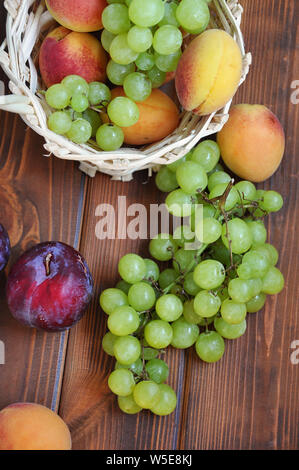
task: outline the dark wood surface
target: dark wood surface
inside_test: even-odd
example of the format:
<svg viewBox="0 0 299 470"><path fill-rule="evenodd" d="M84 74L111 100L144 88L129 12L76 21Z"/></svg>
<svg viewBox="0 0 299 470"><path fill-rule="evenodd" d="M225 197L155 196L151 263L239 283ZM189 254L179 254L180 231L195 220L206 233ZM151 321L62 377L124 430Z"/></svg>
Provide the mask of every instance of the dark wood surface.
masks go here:
<svg viewBox="0 0 299 470"><path fill-rule="evenodd" d="M140 172L131 183L116 182L101 174L92 179L85 177L73 163L45 157L41 138L25 127L20 118L0 112L0 220L8 229L13 245L13 260L28 246L41 240L61 240L78 248L86 258L94 276L96 292L87 314L68 334L47 334L23 328L8 313L4 295L5 273L0 277L0 338L6 346L6 364L0 366L0 408L17 401L37 402L56 409L71 427L74 449L299 449L299 365L290 363L291 342L299 339L298 300L298 242L296 230L299 203L298 184L297 138L299 105L291 104L291 82L299 79L298 34L299 2L295 0L241 0L244 7L243 29L247 50L253 53L253 64L247 80L238 91L234 101L264 104L279 116L286 133L287 147L283 162L277 173L261 187L278 189L285 197L285 206L281 212L268 218L267 225L270 240L280 252L279 266L286 278L286 287L279 296L269 298L262 312L249 316L247 332L240 340L228 343L224 359L214 365L204 364L197 359L193 350L182 352L169 349L166 356L171 370L169 382L176 390L179 398L177 409L170 417L158 418L145 411L137 416L126 416L119 411L114 397L107 388L107 378L114 361L101 350L101 340L106 328L106 320L98 305L98 297L101 290L117 283L117 261L122 254L132 251L146 255L148 242L127 240L101 241L95 237L95 228L98 218L95 214L97 205L104 202L116 206L118 195L127 196L127 205L138 202L146 206L165 199L145 172ZM3 35L4 9L1 5L1 30Z"/></svg>

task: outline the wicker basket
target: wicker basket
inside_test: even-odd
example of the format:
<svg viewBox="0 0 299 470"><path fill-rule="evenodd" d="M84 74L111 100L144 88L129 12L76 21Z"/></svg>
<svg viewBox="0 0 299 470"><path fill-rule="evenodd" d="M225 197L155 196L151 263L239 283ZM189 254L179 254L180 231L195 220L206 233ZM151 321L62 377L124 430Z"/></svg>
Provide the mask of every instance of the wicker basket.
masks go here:
<svg viewBox="0 0 299 470"><path fill-rule="evenodd" d="M114 152L102 152L85 145L78 145L73 143L66 138L50 131L47 126L47 118L48 110L44 99L36 95L36 91L41 87L39 74L35 67L34 58L40 36L45 34L53 24L53 20L46 8L44 1L24 0L5 0L4 5L8 12L6 26L6 38L0 49L0 63L4 71L9 78L9 88L13 95L5 96L0 96L0 108L4 110L19 113L26 124L45 139L44 147L49 155L53 154L58 158L76 161L80 162L80 169L90 176L94 176L99 171L110 175L115 179L129 181L135 171L145 169L156 169L159 165L171 163L184 155L204 137L218 132L226 122L231 101L221 110L208 116L200 117L195 115L190 112L182 111L179 127L170 135L159 142L149 146L140 148L123 148ZM240 47L243 57L243 72L240 84L245 80L251 61L251 54L245 54L244 44L240 26L243 9L236 0L213 0L210 4L212 11L210 26L214 28L222 28L232 35ZM4 95L4 88L0 88L0 95Z"/></svg>

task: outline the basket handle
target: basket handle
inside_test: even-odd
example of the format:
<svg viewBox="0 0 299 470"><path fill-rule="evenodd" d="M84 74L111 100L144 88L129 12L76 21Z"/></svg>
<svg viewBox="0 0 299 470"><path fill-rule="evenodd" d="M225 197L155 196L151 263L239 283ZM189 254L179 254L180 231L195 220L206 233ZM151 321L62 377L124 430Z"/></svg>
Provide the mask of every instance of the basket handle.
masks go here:
<svg viewBox="0 0 299 470"><path fill-rule="evenodd" d="M30 98L26 96L13 94L9 95L4 95L5 90L4 83L0 80L0 109L2 110L19 114L25 114L32 113L32 108L30 105Z"/></svg>

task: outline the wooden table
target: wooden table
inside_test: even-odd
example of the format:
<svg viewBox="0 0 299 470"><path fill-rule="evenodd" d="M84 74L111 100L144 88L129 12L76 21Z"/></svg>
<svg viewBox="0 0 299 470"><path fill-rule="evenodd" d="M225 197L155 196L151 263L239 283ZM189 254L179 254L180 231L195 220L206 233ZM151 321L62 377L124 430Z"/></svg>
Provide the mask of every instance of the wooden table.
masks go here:
<svg viewBox="0 0 299 470"><path fill-rule="evenodd" d="M281 295L269 298L263 311L249 317L247 334L237 341L228 342L224 359L212 366L198 360L193 349L184 352L169 350L166 357L170 367L170 384L176 389L178 396L177 410L170 417L158 418L145 411L137 416L125 416L118 409L115 398L107 388L107 378L115 362L101 350L101 340L106 328L106 318L97 305L100 290L117 283L117 263L120 255L132 251L146 254L148 242L127 240L101 241L95 237L95 226L98 220L95 214L96 205L104 202L116 205L118 195L126 195L128 204L139 202L149 207L150 203L164 200L164 196L156 189L153 180L148 180L145 172L139 173L131 183L116 182L101 174L92 179L84 176L73 163L46 157L42 139L24 125L19 117L2 112L0 116L0 220L8 229L13 247L13 260L27 247L42 240L60 240L73 245L83 253L93 273L96 288L94 298L86 316L69 333L49 334L22 327L9 314L4 296L5 274L1 276L0 313L0 339L5 343L6 365L0 365L0 408L17 401L37 402L57 410L71 428L74 449L298 449L299 435L299 366L290 362L291 342L299 339L298 300L298 236L295 229L299 205L297 134L299 106L291 103L292 83L299 79L298 34L299 0L241 0L245 9L243 28L247 50L253 52L253 64L249 77L235 97L235 102L263 103L279 116L286 132L287 146L284 161L277 173L260 188L280 190L285 200L284 210L266 220L270 240L280 251L279 265L286 278L286 286ZM4 34L4 9L1 5L1 34Z"/></svg>

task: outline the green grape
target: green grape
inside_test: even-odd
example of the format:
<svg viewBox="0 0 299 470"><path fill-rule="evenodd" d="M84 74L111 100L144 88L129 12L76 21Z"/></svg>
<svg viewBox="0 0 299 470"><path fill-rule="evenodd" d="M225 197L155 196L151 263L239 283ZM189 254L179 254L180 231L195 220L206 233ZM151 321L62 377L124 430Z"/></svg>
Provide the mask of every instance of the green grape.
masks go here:
<svg viewBox="0 0 299 470"><path fill-rule="evenodd" d="M243 202L245 203L249 201L254 201L256 197L256 189L253 183L252 183L248 181L239 181L235 186L235 188L238 192L238 201L239 203Z"/></svg>
<svg viewBox="0 0 299 470"><path fill-rule="evenodd" d="M185 247L186 243L189 243L194 241L194 233L189 225L187 225L177 226L173 233L173 237L177 244L181 247Z"/></svg>
<svg viewBox="0 0 299 470"><path fill-rule="evenodd" d="M134 401L133 395L131 395L124 397L118 396L118 403L119 407L124 413L132 415L137 413L142 410L142 408L136 404L135 399Z"/></svg>
<svg viewBox="0 0 299 470"><path fill-rule="evenodd" d="M176 244L171 235L167 234L159 234L149 242L149 251L152 257L160 261L166 261L170 260L173 256L173 254L176 249Z"/></svg>
<svg viewBox="0 0 299 470"><path fill-rule="evenodd" d="M126 3L127 7L129 7L132 1L133 0L125 0L125 5Z"/></svg>
<svg viewBox="0 0 299 470"><path fill-rule="evenodd" d="M179 248L181 249L177 250L174 256L173 261L173 267L178 273L180 272L184 273L190 270L190 269L194 269L197 264L197 257L196 259L197 251L195 250L184 250L183 248Z"/></svg>
<svg viewBox="0 0 299 470"><path fill-rule="evenodd" d="M242 263L237 270L239 277L243 279L247 279L263 277L265 276L270 266L269 257L265 254L260 253L254 250L251 250L245 254L243 258Z"/></svg>
<svg viewBox="0 0 299 470"><path fill-rule="evenodd" d="M226 323L234 325L242 323L245 320L247 312L245 303L236 302L232 300L228 299L225 299L221 306L221 315L223 319Z"/></svg>
<svg viewBox="0 0 299 470"><path fill-rule="evenodd" d="M161 272L161 273L159 277L159 285L162 290L166 288L176 280L178 276L178 273L173 269L168 268Z"/></svg>
<svg viewBox="0 0 299 470"><path fill-rule="evenodd" d="M152 27L160 22L164 15L164 2L161 0L132 0L129 7L129 16L131 21L135 24L142 27Z"/></svg>
<svg viewBox="0 0 299 470"><path fill-rule="evenodd" d="M220 286L223 282L225 278L225 270L223 265L218 261L209 259L201 262L197 266L194 271L194 280L196 284L203 289L209 290L214 289Z"/></svg>
<svg viewBox="0 0 299 470"><path fill-rule="evenodd" d="M139 116L139 110L137 105L130 98L120 96L113 99L109 104L107 109L107 113L112 122L118 126L123 127L128 127L133 125L138 122Z"/></svg>
<svg viewBox="0 0 299 470"><path fill-rule="evenodd" d="M143 363L141 359L141 358L137 359L133 364L127 365L123 365L116 361L115 368L116 369L124 368L129 369L135 374L139 376L142 374L143 368Z"/></svg>
<svg viewBox="0 0 299 470"><path fill-rule="evenodd" d="M113 356L114 356L114 344L116 340L118 337L114 335L110 332L107 332L104 336L102 340L102 347L103 349L108 355Z"/></svg>
<svg viewBox="0 0 299 470"><path fill-rule="evenodd" d="M195 194L199 190L204 190L208 183L208 178L206 173L202 167L198 163L191 161L184 162L177 168L176 175L178 183L182 190L187 194Z"/></svg>
<svg viewBox="0 0 299 470"><path fill-rule="evenodd" d="M78 112L80 113L85 111L89 106L89 101L86 95L82 94L83 93L73 94L70 104L74 111Z"/></svg>
<svg viewBox="0 0 299 470"><path fill-rule="evenodd" d="M262 293L260 293L250 299L246 304L247 312L250 313L255 313L262 309L264 307L266 299L266 294Z"/></svg>
<svg viewBox="0 0 299 470"><path fill-rule="evenodd" d="M150 380L148 381L142 381L137 384L134 389L133 394L134 399L137 405L145 409L149 409L156 405L160 398L160 390L159 385L154 382Z"/></svg>
<svg viewBox="0 0 299 470"><path fill-rule="evenodd" d="M178 21L177 20L176 15L176 11L178 4L175 0L171 2L166 2L165 4L165 8L164 15L162 19L159 23L159 26L168 25L172 25L178 27L180 26Z"/></svg>
<svg viewBox="0 0 299 470"><path fill-rule="evenodd" d="M173 337L171 343L172 346L178 349L186 349L192 346L196 341L199 335L199 329L196 324L187 322L185 318L182 317L172 323Z"/></svg>
<svg viewBox="0 0 299 470"><path fill-rule="evenodd" d="M176 284L170 289L169 293L175 295L177 297L183 302L186 300L184 294L184 290L183 292L181 284Z"/></svg>
<svg viewBox="0 0 299 470"><path fill-rule="evenodd" d="M151 360L157 358L157 357L159 354L159 350L147 347L146 346L143 350L143 354L144 360Z"/></svg>
<svg viewBox="0 0 299 470"><path fill-rule="evenodd" d="M159 359L152 359L146 363L145 369L149 376L149 379L154 382L158 384L160 384L166 381L168 377L169 373L169 368L168 366L163 360Z"/></svg>
<svg viewBox="0 0 299 470"><path fill-rule="evenodd" d="M183 311L183 305L180 299L176 295L172 294L167 294L162 296L157 300L156 307L156 311L159 317L163 320L167 322L171 322L176 320L182 315Z"/></svg>
<svg viewBox="0 0 299 470"><path fill-rule="evenodd" d="M154 55L147 52L140 53L136 60L135 63L138 69L144 71L148 71L152 69L154 67L155 63Z"/></svg>
<svg viewBox="0 0 299 470"><path fill-rule="evenodd" d="M156 52L160 54L165 55L173 54L178 51L181 47L183 40L182 34L180 30L176 26L170 25L164 25L159 28L156 31L153 38L153 46Z"/></svg>
<svg viewBox="0 0 299 470"><path fill-rule="evenodd" d="M224 172L224 167L219 163L218 162L214 169L209 172L209 175L210 177L213 173L221 171Z"/></svg>
<svg viewBox="0 0 299 470"><path fill-rule="evenodd" d="M278 252L274 246L270 244L266 243L258 246L255 246L255 251L265 254L268 256L270 262L273 266L277 264L279 256Z"/></svg>
<svg viewBox="0 0 299 470"><path fill-rule="evenodd" d="M242 254L249 250L252 244L252 236L250 231L247 225L243 220L238 218L234 218L227 223L223 225L222 232L222 240L224 245L229 249L229 243L227 235L227 231L228 231L230 242L231 240L231 249L233 253L238 254Z"/></svg>
<svg viewBox="0 0 299 470"><path fill-rule="evenodd" d="M210 318L216 315L219 310L221 306L221 301L218 295L214 294L214 293L207 290L201 290L196 296L194 300L194 309L195 313L201 317L206 318Z"/></svg>
<svg viewBox="0 0 299 470"><path fill-rule="evenodd" d="M125 365L129 365L137 361L141 354L141 346L140 342L136 337L128 335L129 336L123 336L119 337L115 340L113 350L114 350L114 354L118 362Z"/></svg>
<svg viewBox="0 0 299 470"><path fill-rule="evenodd" d="M169 170L167 166L162 166L158 172L157 173L155 178L155 182L158 189L163 192L170 192L177 188L178 186L177 180L175 174Z"/></svg>
<svg viewBox="0 0 299 470"><path fill-rule="evenodd" d="M225 212L226 211L230 211L238 202L238 193L234 186L232 187L229 192L226 199L224 207ZM225 192L228 186L228 183L223 183L218 185L214 186L209 195L209 199L217 198L222 196Z"/></svg>
<svg viewBox="0 0 299 470"><path fill-rule="evenodd" d="M109 103L111 99L111 92L107 85L103 83L99 82L91 82L89 85L89 94L88 96L90 104L94 106L97 105L101 103Z"/></svg>
<svg viewBox="0 0 299 470"><path fill-rule="evenodd" d="M184 162L190 159L192 154L191 152L190 152L186 154L181 158L176 160L168 165L169 170L175 173L176 173L178 167Z"/></svg>
<svg viewBox="0 0 299 470"><path fill-rule="evenodd" d="M160 396L158 402L154 405L156 406L151 407L151 411L155 414L159 416L164 416L168 415L172 413L176 407L177 402L177 398L175 393L174 391L169 385L165 384L160 384L159 387L160 392Z"/></svg>
<svg viewBox="0 0 299 470"><path fill-rule="evenodd" d="M247 280L239 279L241 278L236 278L231 280L230 279L228 286L228 291L229 295L233 301L241 303L246 303L251 299L253 295L252 294L251 285Z"/></svg>
<svg viewBox="0 0 299 470"><path fill-rule="evenodd" d="M116 284L116 288L122 291L127 295L129 290L131 286L132 285L123 280L121 280Z"/></svg>
<svg viewBox="0 0 299 470"><path fill-rule="evenodd" d="M102 124L102 121L99 113L89 108L85 111L84 111L82 116L83 118L84 119L89 122L92 128L92 136L95 137L98 129Z"/></svg>
<svg viewBox="0 0 299 470"><path fill-rule="evenodd" d="M154 289L146 282L138 282L133 284L130 289L128 295L129 304L136 310L140 312L140 311L144 311L149 310L153 307L156 301L156 297Z"/></svg>
<svg viewBox="0 0 299 470"><path fill-rule="evenodd" d="M149 281L158 281L160 275L160 271L158 266L156 262L150 259L145 258L144 261L146 265L146 272L145 279Z"/></svg>
<svg viewBox="0 0 299 470"><path fill-rule="evenodd" d="M222 227L221 223L217 220L211 217L208 217L203 219L201 224L197 224L195 231L196 236L197 240L205 244L209 244L213 243L218 240L221 236L222 232Z"/></svg>
<svg viewBox="0 0 299 470"><path fill-rule="evenodd" d="M191 160L201 165L204 170L208 173L214 169L218 162L220 157L220 151L219 147L217 143L211 140L203 141L193 149Z"/></svg>
<svg viewBox="0 0 299 470"><path fill-rule="evenodd" d="M118 266L118 270L120 275L122 279L131 284L133 284L143 280L146 274L146 265L144 260L140 256L130 253L123 256L120 260Z"/></svg>
<svg viewBox="0 0 299 470"><path fill-rule="evenodd" d="M90 124L87 120L80 118L72 122L72 124L70 129L66 134L68 138L72 141L77 144L83 144L87 142L90 138L92 134L92 128Z"/></svg>
<svg viewBox="0 0 299 470"><path fill-rule="evenodd" d="M155 64L152 68L147 71L147 77L151 80L152 84L152 88L159 88L164 82L166 78L166 73L162 71L156 67Z"/></svg>
<svg viewBox="0 0 299 470"><path fill-rule="evenodd" d="M67 88L71 96L81 93L86 95L87 97L89 93L89 85L85 79L78 75L69 75L64 78L61 83L65 88Z"/></svg>
<svg viewBox="0 0 299 470"><path fill-rule="evenodd" d="M70 129L72 124L72 120L68 113L61 111L56 111L49 116L48 122L48 126L50 130L58 134L62 135L67 133Z"/></svg>
<svg viewBox="0 0 299 470"><path fill-rule="evenodd" d="M107 65L106 71L107 73L108 78L113 84L118 85L123 85L123 84L125 77L135 71L135 67L134 63L131 63L126 65L122 65L117 63L112 60L110 60Z"/></svg>
<svg viewBox="0 0 299 470"><path fill-rule="evenodd" d="M222 240L217 240L212 246L212 258L220 262L225 266L229 266L231 262L230 257L229 249L222 243Z"/></svg>
<svg viewBox="0 0 299 470"><path fill-rule="evenodd" d="M130 74L125 77L123 85L125 93L129 98L137 102L141 102L145 100L150 96L152 89L152 85L150 80L143 73L135 72Z"/></svg>
<svg viewBox="0 0 299 470"><path fill-rule="evenodd" d="M71 97L71 95L67 87L62 84L54 84L46 91L45 98L48 105L55 109L61 110L65 108L69 105Z"/></svg>
<svg viewBox="0 0 299 470"><path fill-rule="evenodd" d="M184 305L183 311L183 315L185 319L188 323L195 324L202 326L206 325L205 324L205 319L197 314L194 309L194 299L185 302Z"/></svg>
<svg viewBox="0 0 299 470"><path fill-rule="evenodd" d="M165 202L167 210L173 215L177 217L187 217L191 215L194 210L194 201L191 195L186 193L181 189L177 189L168 194Z"/></svg>
<svg viewBox="0 0 299 470"><path fill-rule="evenodd" d="M138 53L132 50L128 44L127 39L127 35L125 32L124 34L120 34L115 37L112 42L110 46L110 55L112 60L117 63L123 65L127 65L135 61L138 57Z"/></svg>
<svg viewBox="0 0 299 470"><path fill-rule="evenodd" d="M282 197L278 192L274 191L266 191L263 196L263 201L259 204L261 208L267 212L276 212L280 210L282 208L283 204L283 199Z"/></svg>
<svg viewBox="0 0 299 470"><path fill-rule="evenodd" d="M120 3L126 3L125 0L107 0L108 5L109 4L116 3L122 4Z"/></svg>
<svg viewBox="0 0 299 470"><path fill-rule="evenodd" d="M245 332L247 327L247 323L245 318L243 321L238 324L230 324L225 321L222 317L216 317L214 321L214 326L216 330L223 338L228 339L236 339L242 336Z"/></svg>
<svg viewBox="0 0 299 470"><path fill-rule="evenodd" d="M120 3L116 3L107 6L102 13L102 22L105 29L111 33L115 35L125 33L129 30L131 25L129 17L128 10L127 6Z"/></svg>
<svg viewBox="0 0 299 470"><path fill-rule="evenodd" d="M108 320L108 328L114 335L119 336L125 336L130 334L134 332L138 329L140 323L140 319L138 313L132 307L128 306L120 306L110 314Z"/></svg>
<svg viewBox="0 0 299 470"><path fill-rule="evenodd" d="M199 222L200 224L202 219L203 218L213 218L216 212L216 209L210 204L203 203L203 201L199 199L199 206L195 207L195 209L191 215L190 220L191 229L195 232L195 229Z"/></svg>
<svg viewBox="0 0 299 470"><path fill-rule="evenodd" d="M246 222L252 236L252 244L255 245L261 245L265 243L267 238L267 231L262 221L255 221L246 219Z"/></svg>
<svg viewBox="0 0 299 470"><path fill-rule="evenodd" d="M262 292L266 294L273 295L280 293L283 290L284 286L284 277L280 270L273 266L271 266L265 276L262 280L263 284L262 285Z"/></svg>
<svg viewBox="0 0 299 470"><path fill-rule="evenodd" d="M201 333L198 338L195 345L196 352L200 359L206 362L211 363L216 362L221 359L224 353L225 348L225 344L223 339L221 335L214 331L206 331L208 332Z"/></svg>
<svg viewBox="0 0 299 470"><path fill-rule="evenodd" d="M155 56L155 64L159 70L163 71L164 72L171 72L176 70L179 60L182 54L181 50L179 48L179 50L171 54L167 55L163 55L159 54L156 51Z"/></svg>
<svg viewBox="0 0 299 470"><path fill-rule="evenodd" d="M247 280L248 284L250 285L252 297L253 297L259 294L262 290L263 283L261 278L253 278L255 279L251 279Z"/></svg>
<svg viewBox="0 0 299 470"><path fill-rule="evenodd" d="M210 14L209 9L206 2L202 0L182 0L179 4L176 11L176 17L179 23L183 28L186 31L193 34L199 34L204 31L207 27L209 23L210 19Z"/></svg>
<svg viewBox="0 0 299 470"><path fill-rule="evenodd" d="M210 192L212 191L214 187L220 184L224 184L224 183L228 184L231 180L231 178L229 174L223 171L217 171L213 173L208 177L208 188Z"/></svg>
<svg viewBox="0 0 299 470"><path fill-rule="evenodd" d="M101 36L101 43L106 52L108 52L109 54L111 44L116 35L112 33L105 29L103 29Z"/></svg>
<svg viewBox="0 0 299 470"><path fill-rule="evenodd" d="M111 391L115 394L119 396L127 396L131 395L135 387L135 381L132 372L126 369L118 369L113 371L110 375L108 379L108 385Z"/></svg>
<svg viewBox="0 0 299 470"><path fill-rule="evenodd" d="M152 33L150 29L134 25L130 30L129 30L127 38L129 46L136 52L141 53L147 51L151 46L153 41L153 37Z"/></svg>
<svg viewBox="0 0 299 470"><path fill-rule="evenodd" d="M123 132L121 128L115 125L106 123L100 126L96 133L96 141L100 148L104 151L111 151L118 150L122 145L124 140L124 136Z"/></svg>
<svg viewBox="0 0 299 470"><path fill-rule="evenodd" d="M184 280L183 287L185 291L188 294L194 296L201 290L199 286L194 282L193 276L193 272L194 271L190 272L186 275Z"/></svg>
<svg viewBox="0 0 299 470"><path fill-rule="evenodd" d="M165 348L170 344L172 340L173 332L171 326L168 322L161 320L151 320L145 327L144 332L144 336L148 344L152 347L156 349L160 349Z"/></svg>
<svg viewBox="0 0 299 470"><path fill-rule="evenodd" d="M117 288L108 288L103 291L100 296L99 302L102 309L106 314L110 315L113 311L119 307L126 305L128 305L128 299L126 294L121 290Z"/></svg>

